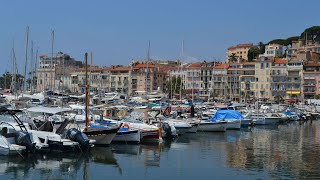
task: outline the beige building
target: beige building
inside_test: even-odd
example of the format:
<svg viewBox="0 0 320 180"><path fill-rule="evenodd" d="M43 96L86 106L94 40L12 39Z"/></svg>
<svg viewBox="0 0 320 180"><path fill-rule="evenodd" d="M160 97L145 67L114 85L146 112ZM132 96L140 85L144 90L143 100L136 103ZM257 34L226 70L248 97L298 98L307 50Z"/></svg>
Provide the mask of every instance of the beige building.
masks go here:
<svg viewBox="0 0 320 180"><path fill-rule="evenodd" d="M271 78L271 100L278 100L277 97L282 98L286 98L286 92L288 77L287 65L288 61L286 59L280 58L274 58L272 65Z"/></svg>
<svg viewBox="0 0 320 180"><path fill-rule="evenodd" d="M103 90L101 89L108 91L110 88L110 68L108 67L88 67L88 77L89 91L92 92L96 92L99 90ZM72 71L70 75L71 81L70 87L65 87L65 89L67 89L74 93L84 93L85 89L85 73L86 69L84 68L77 68Z"/></svg>
<svg viewBox="0 0 320 180"><path fill-rule="evenodd" d="M246 61L248 61L248 53L249 49L254 45L252 44L237 44L239 45L232 46L227 49L227 59L229 59L229 57L234 56L238 61L239 63L241 59L242 59Z"/></svg>
<svg viewBox="0 0 320 180"><path fill-rule="evenodd" d="M233 63L229 63L229 67L227 71L228 77L228 94L230 94L232 100L238 102L240 101L240 76L242 72L241 65L241 63L237 63L235 62Z"/></svg>
<svg viewBox="0 0 320 180"><path fill-rule="evenodd" d="M131 68L128 66L111 66L110 70L110 79L109 83L110 91L113 92L118 92L126 94L129 93L129 77Z"/></svg>
<svg viewBox="0 0 320 180"><path fill-rule="evenodd" d="M157 91L159 90L164 93L166 86L166 75L168 70L165 65L159 64L152 61L151 61L147 64L146 62L133 65L130 72L131 83L132 81L131 86L129 94L134 95L136 91L141 93L139 94L144 94Z"/></svg>
<svg viewBox="0 0 320 180"><path fill-rule="evenodd" d="M256 62L255 67L255 76L256 80L255 89L255 94L256 98L261 99L271 99L271 93L270 89L271 85L270 80L271 77L270 74L272 66L272 61L270 60L260 60Z"/></svg>
<svg viewBox="0 0 320 180"><path fill-rule="evenodd" d="M57 90L61 89L62 84L61 86L62 79L66 74L70 74L71 71L75 68L82 67L83 65L82 61L77 61L72 58L68 55L61 52L60 52L51 57L47 55L41 55L39 61L37 72L37 90L38 92L48 90Z"/></svg>
<svg viewBox="0 0 320 180"><path fill-rule="evenodd" d="M254 98L255 98L256 85L257 81L256 83L257 80L255 76L255 62L243 62L245 63L241 63L241 73L239 77L240 79L240 90L241 98L240 96L241 102L245 102L246 100L250 100Z"/></svg>

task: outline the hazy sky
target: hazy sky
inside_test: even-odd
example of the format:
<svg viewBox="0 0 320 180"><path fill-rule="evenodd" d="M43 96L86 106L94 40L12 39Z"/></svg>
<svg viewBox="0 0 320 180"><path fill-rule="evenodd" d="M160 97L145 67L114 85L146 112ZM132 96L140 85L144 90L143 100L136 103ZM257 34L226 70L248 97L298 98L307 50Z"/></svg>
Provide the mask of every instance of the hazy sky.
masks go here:
<svg viewBox="0 0 320 180"><path fill-rule="evenodd" d="M1 23L0 32L1 74L6 69L10 69L10 55L14 40L16 54L21 72L24 61L25 36L26 26L30 26L30 35L29 39L34 41L34 50L38 49L40 54L51 53L51 30L55 30L55 39L54 52L62 51L81 61L86 51L93 51L93 63L99 65L128 64L131 59L146 58L149 39L151 43L151 58L164 59L176 59L180 57L182 40L185 42L185 56L190 57L185 61L225 59L227 47L240 43L250 43L267 42L273 39L299 35L305 28L316 25L320 25L320 16L319 11L320 1L316 0L271 0L265 1L253 0L147 0L61 0L12 0L8 1L1 1L0 8L0 15Z"/></svg>

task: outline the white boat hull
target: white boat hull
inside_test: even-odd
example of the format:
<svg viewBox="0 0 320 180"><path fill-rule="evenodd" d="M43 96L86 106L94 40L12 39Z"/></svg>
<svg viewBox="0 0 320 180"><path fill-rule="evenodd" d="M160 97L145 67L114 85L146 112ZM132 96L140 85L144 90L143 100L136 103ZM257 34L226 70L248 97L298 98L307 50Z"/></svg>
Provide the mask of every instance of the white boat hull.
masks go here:
<svg viewBox="0 0 320 180"><path fill-rule="evenodd" d="M278 117L260 117L256 119L255 124L258 125L272 125L279 124L282 120L282 118Z"/></svg>
<svg viewBox="0 0 320 180"><path fill-rule="evenodd" d="M116 134L117 133L113 133L111 134L101 134L93 136L88 136L89 139L92 139L96 141L96 143L94 144L99 145L110 145L110 144L114 138Z"/></svg>
<svg viewBox="0 0 320 180"><path fill-rule="evenodd" d="M229 130L236 130L241 128L241 121L239 120L233 120L231 121L227 121L227 125L226 129Z"/></svg>
<svg viewBox="0 0 320 180"><path fill-rule="evenodd" d="M252 125L253 124L253 120L251 119L245 119L241 120L241 127L247 127Z"/></svg>
<svg viewBox="0 0 320 180"><path fill-rule="evenodd" d="M198 131L215 132L225 132L227 127L227 123L225 122L215 122L205 121L201 121L198 126Z"/></svg>
<svg viewBox="0 0 320 180"><path fill-rule="evenodd" d="M139 130L131 130L133 131L123 132L118 132L113 139L112 142L130 142L139 143L141 138L141 134Z"/></svg>
<svg viewBox="0 0 320 180"><path fill-rule="evenodd" d="M26 148L25 146L22 146L14 144L10 144L9 146L0 146L0 155L6 156L9 155L15 155L20 154L27 149Z"/></svg>
<svg viewBox="0 0 320 180"><path fill-rule="evenodd" d="M198 130L198 124L192 124L192 128L188 129L189 130L185 132L189 133L196 133Z"/></svg>

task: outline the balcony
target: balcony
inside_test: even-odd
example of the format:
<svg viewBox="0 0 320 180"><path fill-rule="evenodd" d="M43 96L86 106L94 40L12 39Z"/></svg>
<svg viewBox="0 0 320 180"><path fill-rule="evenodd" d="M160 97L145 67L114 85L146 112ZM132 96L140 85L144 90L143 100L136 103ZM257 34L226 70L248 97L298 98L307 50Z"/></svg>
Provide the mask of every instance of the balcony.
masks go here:
<svg viewBox="0 0 320 180"><path fill-rule="evenodd" d="M302 85L307 86L315 86L315 84L308 84L310 83L306 84L306 83Z"/></svg>
<svg viewBox="0 0 320 180"><path fill-rule="evenodd" d="M304 94L315 94L315 91L304 91Z"/></svg>

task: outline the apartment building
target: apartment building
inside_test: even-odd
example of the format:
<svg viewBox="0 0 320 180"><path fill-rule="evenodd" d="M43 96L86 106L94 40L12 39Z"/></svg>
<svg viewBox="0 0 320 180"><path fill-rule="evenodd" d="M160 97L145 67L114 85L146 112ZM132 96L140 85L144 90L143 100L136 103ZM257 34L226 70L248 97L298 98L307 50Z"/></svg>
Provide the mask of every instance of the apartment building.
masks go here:
<svg viewBox="0 0 320 180"><path fill-rule="evenodd" d="M287 69L288 73L287 78L287 85L286 90L287 98L294 99L302 100L302 99L304 95L303 90L303 85L302 87L303 81L303 61L301 60L292 60L287 63Z"/></svg>
<svg viewBox="0 0 320 180"><path fill-rule="evenodd" d="M272 66L272 60L261 58L260 60L256 61L255 68L255 76L256 80L255 89L255 94L256 98L263 99L270 99L271 97L271 93L270 89L271 85L270 80L270 74Z"/></svg>
<svg viewBox="0 0 320 180"><path fill-rule="evenodd" d="M37 90L38 92L48 90L58 90L60 87L62 80L62 76L63 76L71 71L75 68L79 67L83 67L83 63L81 61L77 61L69 56L69 55L62 52L58 52L51 57L47 55L43 55L39 56L39 62L37 72Z"/></svg>
<svg viewBox="0 0 320 180"><path fill-rule="evenodd" d="M127 66L123 66L117 65L119 66L111 66L109 70L110 73L109 78L110 76L109 83L109 87L110 87L109 91L112 92L117 92L127 94L129 93L129 78L131 67Z"/></svg>
<svg viewBox="0 0 320 180"><path fill-rule="evenodd" d="M286 59L278 58L274 58L272 65L271 78L271 100L278 100L275 98L285 98L286 96L286 91L288 79L288 75L287 66L288 61Z"/></svg>
<svg viewBox="0 0 320 180"><path fill-rule="evenodd" d="M185 89L188 97L191 98L195 98L195 97L200 95L200 87L202 83L200 75L201 73L201 64L199 63L191 63L184 68L185 72L185 77L186 77L184 81Z"/></svg>
<svg viewBox="0 0 320 180"><path fill-rule="evenodd" d="M251 100L255 98L255 93L257 88L256 87L256 81L259 79L256 79L255 74L255 62L243 62L245 63L241 63L240 69L241 67L241 72L239 76L241 99L240 97L241 102L246 102L247 100Z"/></svg>
<svg viewBox="0 0 320 180"><path fill-rule="evenodd" d="M229 64L225 63L219 63L221 64L216 64L213 71L213 88L212 86L213 92L213 97L221 100L225 100L230 98L230 94L227 94L228 84L227 69L229 68Z"/></svg>
<svg viewBox="0 0 320 180"><path fill-rule="evenodd" d="M272 57L280 57L284 55L285 50L283 45L275 44L269 44L265 46L265 53L258 56L261 57L267 57L265 58Z"/></svg>
<svg viewBox="0 0 320 180"><path fill-rule="evenodd" d="M229 68L227 69L228 81L228 88L227 93L231 95L231 98L233 101L240 102L240 74L242 74L241 63L229 63Z"/></svg>
<svg viewBox="0 0 320 180"><path fill-rule="evenodd" d="M227 58L228 60L230 56L234 56L238 61L239 63L240 59L242 59L246 61L248 61L248 53L249 49L253 46L252 42L251 44L240 44L233 46L229 47L227 50Z"/></svg>

